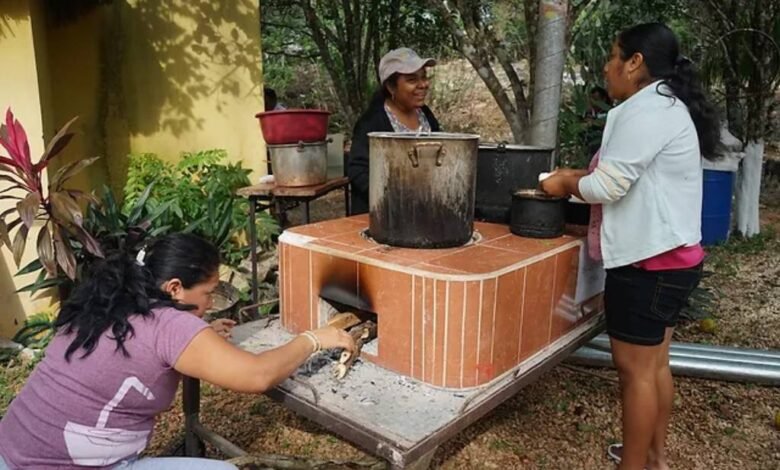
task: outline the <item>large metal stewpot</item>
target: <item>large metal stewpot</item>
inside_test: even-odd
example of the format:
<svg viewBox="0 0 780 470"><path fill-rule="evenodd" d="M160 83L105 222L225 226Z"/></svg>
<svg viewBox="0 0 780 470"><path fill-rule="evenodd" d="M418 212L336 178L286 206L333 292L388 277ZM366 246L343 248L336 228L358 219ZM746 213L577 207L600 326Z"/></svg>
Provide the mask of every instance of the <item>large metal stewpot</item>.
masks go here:
<svg viewBox="0 0 780 470"><path fill-rule="evenodd" d="M369 132L369 182L370 234L377 242L395 246L418 248L443 248L463 245L471 239L473 231L477 152L479 136L471 134L439 133L389 133Z"/></svg>

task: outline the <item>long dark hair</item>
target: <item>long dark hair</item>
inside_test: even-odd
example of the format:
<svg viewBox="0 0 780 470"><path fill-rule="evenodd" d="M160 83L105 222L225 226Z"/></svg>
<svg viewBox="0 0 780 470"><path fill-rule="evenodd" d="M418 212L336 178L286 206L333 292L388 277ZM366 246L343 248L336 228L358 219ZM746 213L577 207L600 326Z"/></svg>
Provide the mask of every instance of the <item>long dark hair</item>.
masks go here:
<svg viewBox="0 0 780 470"><path fill-rule="evenodd" d="M399 73L394 73L384 81L372 96L369 102L368 109L373 109L376 107L383 106L386 99L393 98L389 88L392 84L394 88L397 84L398 79L400 75Z"/></svg>
<svg viewBox="0 0 780 470"><path fill-rule="evenodd" d="M707 98L700 83L697 71L690 60L680 55L678 38L664 23L646 23L634 26L619 33L617 40L622 60L627 60L637 53L641 53L651 78L661 79L663 84L670 88L674 96L686 104L697 131L701 153L705 158L712 159L718 156L720 137L720 126L718 113L714 105Z"/></svg>
<svg viewBox="0 0 780 470"><path fill-rule="evenodd" d="M193 307L176 303L161 287L165 282L175 278L180 280L184 288L189 288L208 279L218 272L220 259L218 250L208 241L190 234L179 233L166 236L157 240L146 249L142 260L137 260L137 254L121 251L115 252L95 264L85 278L64 303L55 324L58 331L66 334L75 333L75 338L66 350L65 357L68 362L73 353L83 348L82 357L86 357L94 351L102 335L110 328L112 338L117 344L116 349L128 356L124 343L134 332L128 318L133 315L150 316L152 308L165 307L174 307L185 310Z"/></svg>

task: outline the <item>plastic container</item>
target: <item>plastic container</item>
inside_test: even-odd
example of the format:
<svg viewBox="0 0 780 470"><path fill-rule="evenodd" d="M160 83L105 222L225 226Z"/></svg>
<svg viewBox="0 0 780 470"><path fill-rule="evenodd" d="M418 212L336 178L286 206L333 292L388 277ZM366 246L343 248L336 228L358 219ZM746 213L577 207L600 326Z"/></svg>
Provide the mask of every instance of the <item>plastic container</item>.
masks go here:
<svg viewBox="0 0 780 470"><path fill-rule="evenodd" d="M320 142L326 140L328 125L329 112L324 110L302 109L293 109L291 110L284 110L264 112L256 114L266 143L272 145L279 145L292 144L300 142Z"/></svg>
<svg viewBox="0 0 780 470"><path fill-rule="evenodd" d="M729 234L734 173L730 171L707 170L703 171L703 197L701 227L703 245L710 245L725 242Z"/></svg>

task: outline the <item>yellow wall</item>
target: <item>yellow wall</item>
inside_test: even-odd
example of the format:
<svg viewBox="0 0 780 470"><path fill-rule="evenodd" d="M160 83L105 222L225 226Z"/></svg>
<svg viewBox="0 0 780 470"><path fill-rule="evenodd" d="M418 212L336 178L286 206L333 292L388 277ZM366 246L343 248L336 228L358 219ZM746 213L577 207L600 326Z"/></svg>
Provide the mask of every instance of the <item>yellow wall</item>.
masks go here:
<svg viewBox="0 0 780 470"><path fill-rule="evenodd" d="M69 180L68 187L90 190L109 183L108 174L108 159L106 155L103 136L101 131L99 97L101 70L100 66L102 17L100 9L95 9L74 22L63 25L49 26L46 32L46 49L50 80L51 122L56 130L74 117L79 117L73 128L77 133L69 144L66 151L53 160L49 168L50 175L66 163L99 155L100 159Z"/></svg>
<svg viewBox="0 0 780 470"><path fill-rule="evenodd" d="M115 54L112 58L111 77L106 77L107 100L111 107L108 140L115 149L108 149L112 159L126 148L133 152L152 152L168 158L177 158L180 152L212 148L225 148L232 160L244 162L244 166L263 173L265 149L254 114L262 110L261 61L258 0L243 0L228 2L214 2L210 0L179 0L164 2L156 0L133 0L119 3L110 20ZM123 172L111 162L111 173ZM129 142L122 142L122 135L129 136Z"/></svg>
<svg viewBox="0 0 780 470"><path fill-rule="evenodd" d="M48 102L47 80L41 77L47 72L41 13L38 2L23 0L5 0L0 9L0 56L3 62L3 70L0 74L0 110L4 122L6 108L11 107L16 117L24 125L30 142L31 154L35 160L44 150L43 137L47 120L45 115L50 106ZM0 251L0 336L11 336L22 324L26 313L31 314L50 306L51 298L44 293L33 298L28 294L16 294L15 290L34 281L34 275L14 277L17 269L9 249L4 246ZM31 233L21 265L25 265L35 258L35 238ZM4 200L0 202L0 213L11 206L10 201Z"/></svg>
<svg viewBox="0 0 780 470"><path fill-rule="evenodd" d="M127 154L151 152L175 161L182 152L224 147L232 161L241 161L245 167L254 170L253 181L265 172L265 146L254 114L263 109L259 0L216 2L209 0L116 0L61 26L46 23L40 0L1 0L0 5L0 56L4 65L0 78L0 111L10 105L28 130L35 159L42 151L46 139L73 116L78 116L77 134L64 153L51 164L51 172L68 162L98 155L101 160L71 180L70 187L95 190L106 183L119 195L126 179ZM24 317L48 305L13 293L16 288L32 280L11 277L17 271L5 247L0 265L0 325L0 335L11 335Z"/></svg>
<svg viewBox="0 0 780 470"><path fill-rule="evenodd" d="M54 167L88 156L101 155L101 160L72 181L75 187L95 188L97 180L109 184L115 192L120 192L126 177L129 153L155 153L168 160L176 160L182 152L224 147L232 161L241 161L245 167L255 171L254 179L265 172L265 146L254 114L262 110L262 79L258 0L215 2L208 0L116 0L107 6L96 9L73 23L48 30L48 61L56 84L53 90L54 114L58 126L78 114L82 133Z"/></svg>

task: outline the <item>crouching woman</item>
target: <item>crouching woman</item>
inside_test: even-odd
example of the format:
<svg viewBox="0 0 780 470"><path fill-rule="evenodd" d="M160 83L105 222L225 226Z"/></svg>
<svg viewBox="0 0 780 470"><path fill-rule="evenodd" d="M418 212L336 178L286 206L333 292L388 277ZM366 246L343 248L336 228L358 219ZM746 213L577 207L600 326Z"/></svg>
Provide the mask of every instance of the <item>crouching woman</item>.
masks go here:
<svg viewBox="0 0 780 470"><path fill-rule="evenodd" d="M231 344L201 318L211 305L212 294L218 283L219 254L216 248L205 240L186 234L174 234L160 239L139 255L132 253L116 253L99 262L63 305L56 322L57 333L47 349L45 357L38 365L0 423L0 469L31 468L39 469L85 467L135 469L227 469L236 467L224 462L204 459L170 458L138 458L149 442L157 415L171 407L182 374L235 391L253 393L264 392L290 376L312 353L322 348L354 348L354 342L346 332L330 327L304 333L282 346L259 354L246 352Z"/></svg>

